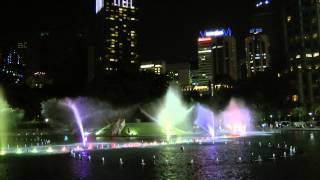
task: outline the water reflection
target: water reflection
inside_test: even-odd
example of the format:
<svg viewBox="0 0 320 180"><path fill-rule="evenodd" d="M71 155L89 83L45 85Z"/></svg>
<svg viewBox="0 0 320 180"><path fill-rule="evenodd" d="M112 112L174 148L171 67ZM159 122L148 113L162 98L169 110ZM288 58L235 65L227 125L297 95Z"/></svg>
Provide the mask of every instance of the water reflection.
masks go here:
<svg viewBox="0 0 320 180"><path fill-rule="evenodd" d="M76 156L77 159L73 159L70 164L71 168L70 168L72 173L74 174L72 175L78 179L87 179L89 177L90 173L90 163L88 159L89 158L89 154L85 153L81 153Z"/></svg>
<svg viewBox="0 0 320 180"><path fill-rule="evenodd" d="M67 155L55 156L27 156L0 157L0 180L5 179L6 169L8 169L10 175L10 179L72 179L76 180L81 179L131 179L146 179L150 180L155 179L314 179L318 176L320 157L319 151L320 147L320 142L316 141L319 137L319 132L288 132L270 137L255 137L226 143L206 144L199 145L197 144L184 145L183 152L179 146L168 146L140 149L141 148L125 150L127 149L90 152L91 162L84 158L80 161L77 155L76 159ZM297 147L297 155L291 157L289 151L291 146ZM261 163L256 161L260 154L263 160ZM121 157L124 163L122 167L118 164ZM281 157L285 151L288 153L286 158ZM314 141L310 139L310 133L313 133ZM105 164L102 163L102 157L105 157ZM275 154L276 159L272 161L273 154ZM141 165L142 159L144 159L145 165ZM216 162L217 156L220 161ZM286 143L288 148L284 149ZM261 147L258 145L261 141ZM282 147L278 148L278 144Z"/></svg>

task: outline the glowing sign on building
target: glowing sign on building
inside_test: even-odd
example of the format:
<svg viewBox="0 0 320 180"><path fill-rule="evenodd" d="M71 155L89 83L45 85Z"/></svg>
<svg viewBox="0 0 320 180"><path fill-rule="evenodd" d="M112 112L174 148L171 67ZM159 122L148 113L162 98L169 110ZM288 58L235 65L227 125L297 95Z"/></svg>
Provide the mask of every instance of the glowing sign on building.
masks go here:
<svg viewBox="0 0 320 180"><path fill-rule="evenodd" d="M209 31L205 31L205 32L200 34L203 36L204 33L205 37L216 37L231 36L232 34L231 29L229 28L225 29L217 29Z"/></svg>
<svg viewBox="0 0 320 180"><path fill-rule="evenodd" d="M127 8L130 8L134 9L133 0L114 0L114 1L113 5L116 6Z"/></svg>
<svg viewBox="0 0 320 180"><path fill-rule="evenodd" d="M97 14L103 9L104 5L104 0L96 0L96 14Z"/></svg>
<svg viewBox="0 0 320 180"><path fill-rule="evenodd" d="M212 41L212 39L210 38L200 38L199 37L198 42L202 44L203 43L211 43Z"/></svg>

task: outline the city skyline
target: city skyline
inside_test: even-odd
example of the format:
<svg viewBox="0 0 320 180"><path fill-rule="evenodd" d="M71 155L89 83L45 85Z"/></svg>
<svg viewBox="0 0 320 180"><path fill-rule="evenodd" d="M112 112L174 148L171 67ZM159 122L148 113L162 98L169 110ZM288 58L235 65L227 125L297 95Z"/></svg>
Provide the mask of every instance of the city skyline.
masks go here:
<svg viewBox="0 0 320 180"><path fill-rule="evenodd" d="M200 30L211 27L227 26L232 28L237 39L243 39L247 33L247 29L239 25L248 24L248 18L250 15L247 10L254 8L254 0L248 0L241 2L234 2L232 6L225 2L218 2L204 1L201 3L195 2L181 3L177 2L161 1L155 3L151 3L147 1L135 1L138 5L140 9L140 18L138 32L145 35L139 38L139 51L143 53L141 59L164 59L168 61L196 61L197 53L197 39ZM7 28L2 29L0 39L7 39L8 37L21 38L30 36L38 31L49 29L56 29L71 28L75 26L79 26L86 30L86 26L92 26L90 19L90 13L95 12L95 7L92 2L78 3L73 0L66 2L62 5L58 2L50 1L45 3L29 2L21 2L15 0L7 1L1 8L0 17L5 17L9 15L15 16L11 18L1 18L2 23L7 25ZM240 55L244 56L244 52L240 51ZM84 15L79 15L80 11Z"/></svg>

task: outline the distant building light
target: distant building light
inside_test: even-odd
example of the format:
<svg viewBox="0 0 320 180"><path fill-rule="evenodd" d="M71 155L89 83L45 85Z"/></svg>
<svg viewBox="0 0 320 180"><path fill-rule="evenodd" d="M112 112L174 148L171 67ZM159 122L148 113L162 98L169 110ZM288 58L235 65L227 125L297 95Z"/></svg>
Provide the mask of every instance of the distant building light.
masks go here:
<svg viewBox="0 0 320 180"><path fill-rule="evenodd" d="M140 68L143 69L153 68L155 65L153 64L147 64L145 65L141 65Z"/></svg>
<svg viewBox="0 0 320 180"><path fill-rule="evenodd" d="M250 30L250 34L258 34L263 32L263 29L261 28L253 28L251 29Z"/></svg>
<svg viewBox="0 0 320 180"><path fill-rule="evenodd" d="M301 55L296 55L296 59L300 59L301 57Z"/></svg>
<svg viewBox="0 0 320 180"><path fill-rule="evenodd" d="M311 58L313 57L312 54L306 54L306 57Z"/></svg>
<svg viewBox="0 0 320 180"><path fill-rule="evenodd" d="M317 52L313 54L313 57L318 57L320 55L319 52Z"/></svg>
<svg viewBox="0 0 320 180"><path fill-rule="evenodd" d="M198 91L209 91L209 87L207 86L195 86L193 89L193 90Z"/></svg>
<svg viewBox="0 0 320 180"><path fill-rule="evenodd" d="M199 54L210 53L213 51L211 50L201 50L203 51L198 51Z"/></svg>
<svg viewBox="0 0 320 180"><path fill-rule="evenodd" d="M298 102L299 98L299 96L297 95L293 95L292 98L293 103L294 102Z"/></svg>
<svg viewBox="0 0 320 180"><path fill-rule="evenodd" d="M212 41L212 39L210 38L199 38L198 41L200 43L211 43Z"/></svg>
<svg viewBox="0 0 320 180"><path fill-rule="evenodd" d="M265 0L261 1L260 0L257 4L256 2L256 7L262 7L266 5L269 5L271 2L271 0Z"/></svg>

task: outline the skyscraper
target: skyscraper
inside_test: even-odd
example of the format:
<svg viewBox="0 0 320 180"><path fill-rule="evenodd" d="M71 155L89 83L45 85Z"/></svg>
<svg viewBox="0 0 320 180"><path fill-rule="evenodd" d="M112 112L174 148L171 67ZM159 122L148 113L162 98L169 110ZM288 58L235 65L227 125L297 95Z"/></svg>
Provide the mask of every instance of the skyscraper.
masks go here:
<svg viewBox="0 0 320 180"><path fill-rule="evenodd" d="M192 83L197 86L207 86L211 91L212 96L214 91L221 88L228 88L232 86L232 82L238 80L238 67L236 49L236 40L232 35L230 29L218 29L214 30L201 32L201 36L198 40L198 70L195 71L195 81Z"/></svg>
<svg viewBox="0 0 320 180"><path fill-rule="evenodd" d="M270 60L269 64L273 69L278 71L283 69L285 66L284 44L283 31L283 11L282 0L256 0L256 2L250 23L251 28L250 28L253 33L250 33L250 36L255 33L260 40L266 41L267 38L269 42L268 44L269 60ZM253 32L256 30L262 30L262 32ZM263 38L262 36L263 33Z"/></svg>
<svg viewBox="0 0 320 180"><path fill-rule="evenodd" d="M320 99L320 36L320 5L319 1L309 0L287 0L286 2L285 11L286 15L285 17L286 49L288 61L288 70L296 76L297 94L301 104L308 104L312 107L316 97Z"/></svg>
<svg viewBox="0 0 320 180"><path fill-rule="evenodd" d="M17 43L16 43L5 51L2 56L0 60L0 70L1 70L3 74L5 74L9 81L14 83L17 84L23 84L26 78L26 64L29 59L28 55L28 43L25 41L21 41Z"/></svg>
<svg viewBox="0 0 320 180"><path fill-rule="evenodd" d="M250 36L246 37L245 42L246 57L246 61L247 77L251 77L257 73L266 71L266 69L270 67L270 42L268 36L264 34L262 29L251 29L250 32Z"/></svg>
<svg viewBox="0 0 320 180"><path fill-rule="evenodd" d="M129 70L133 69L138 70L138 63L137 40L137 27L138 19L137 14L138 8L137 8L134 0L96 0L96 12L98 16L103 17L98 19L100 21L98 27L97 31L103 34L99 34L100 42L98 49L99 61L103 65L104 70L108 71Z"/></svg>

